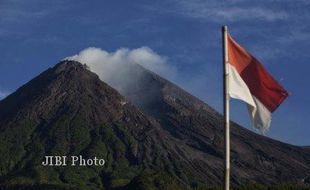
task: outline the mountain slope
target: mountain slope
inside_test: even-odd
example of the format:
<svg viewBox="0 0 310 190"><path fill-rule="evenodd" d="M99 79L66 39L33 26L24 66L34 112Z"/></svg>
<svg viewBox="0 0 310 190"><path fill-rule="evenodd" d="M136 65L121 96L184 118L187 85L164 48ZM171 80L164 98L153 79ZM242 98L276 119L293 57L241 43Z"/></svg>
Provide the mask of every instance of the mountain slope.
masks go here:
<svg viewBox="0 0 310 190"><path fill-rule="evenodd" d="M130 65L130 72L135 72L135 78L126 84L126 88L118 88L121 94L99 79L97 75L87 70L86 66L74 61L63 61L40 75L0 102L0 189L10 189L25 186L36 189L108 189L128 186L128 188L134 186L145 176L151 176L153 183L174 189L185 187L196 187L203 183L211 185L217 185L221 183L223 167L223 132L221 120L221 116L201 101L169 82L137 65ZM309 180L310 172L310 149L289 145L255 134L233 123L232 130L232 174L233 184L257 182L265 184L284 182L305 183ZM99 157L106 159L106 163L104 167L93 166L89 167L47 167L40 165L45 155L82 155L86 158ZM138 83L134 80L144 81Z"/></svg>
<svg viewBox="0 0 310 190"><path fill-rule="evenodd" d="M35 183L82 185L93 187L94 189L121 185L134 177L143 169L147 167L148 163L144 164L144 159L148 158L152 152L147 152L152 147L165 150L163 142L152 143L157 139L167 139L161 131L158 123L146 115L129 103L113 89L99 80L96 75L88 71L79 63L71 62L64 62L38 76L4 100L0 102L0 139L1 145L0 149L1 155L0 162L1 180L3 184ZM74 168L70 167L60 168L44 167L40 165L45 155L80 155L91 158L93 156L102 157L107 160L105 167Z"/></svg>
<svg viewBox="0 0 310 190"><path fill-rule="evenodd" d="M126 69L129 76L135 76L130 83L126 83L126 86L120 86L117 90L132 102L147 113L158 120L165 130L169 131L171 135L179 139L195 149L204 152L208 154L206 167L213 173L219 173L220 165L217 161L223 158L223 127L221 114L219 114L206 104L170 82L136 64L132 64L130 69ZM246 182L256 182L269 184L289 181L302 182L309 180L310 172L310 153L308 149L279 142L263 136L254 133L232 122L231 131L231 149L232 171L232 179L234 183L239 184ZM221 174L211 179L212 181L221 180ZM202 174L206 170L201 170Z"/></svg>
<svg viewBox="0 0 310 190"><path fill-rule="evenodd" d="M46 71L19 89L4 100L0 102L0 154L0 180L2 186L11 188L20 185L57 185L57 188L66 188L99 189L117 187L126 185L135 177L145 172L164 172L160 175L174 176L173 179L179 177L176 184L189 184L193 181L202 180L201 176L195 173L195 167L192 160L191 155L197 154L194 149L167 133L154 118L145 114L133 105L127 102L120 94L100 80L95 74L88 71L86 67L76 62L63 62ZM87 158L98 157L104 158L106 162L105 167L45 167L40 164L46 155L68 156L75 155L82 155Z"/></svg>

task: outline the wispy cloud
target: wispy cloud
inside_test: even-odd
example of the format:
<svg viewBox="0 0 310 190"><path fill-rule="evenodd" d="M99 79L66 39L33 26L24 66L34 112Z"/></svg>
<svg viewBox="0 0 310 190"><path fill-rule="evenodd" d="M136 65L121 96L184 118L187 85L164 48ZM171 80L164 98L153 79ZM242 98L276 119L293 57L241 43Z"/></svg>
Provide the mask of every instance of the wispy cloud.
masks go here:
<svg viewBox="0 0 310 190"><path fill-rule="evenodd" d="M276 11L269 8L263 7L259 7L252 5L248 5L240 1L233 1L222 3L218 3L220 2L212 0L202 1L198 0L188 1L181 0L176 2L176 4L179 8L182 14L186 16L195 18L212 20L215 21L231 21L229 22L259 19L267 21L272 21L279 20L287 18L288 14L283 11Z"/></svg>
<svg viewBox="0 0 310 190"><path fill-rule="evenodd" d="M285 36L280 36L278 39L279 42L283 44L289 44L299 42L309 42L310 38L310 35L308 29L303 26L298 26L300 27L294 27L293 30L288 31Z"/></svg>
<svg viewBox="0 0 310 190"><path fill-rule="evenodd" d="M47 15L48 15L48 11L44 10L30 11L25 10L16 8L17 9L10 8L12 9L0 9L1 13L2 16L0 21L4 22L8 22L12 23L21 22L26 19L34 19L41 18Z"/></svg>
<svg viewBox="0 0 310 190"><path fill-rule="evenodd" d="M13 24L20 23L31 20L36 20L44 17L51 13L50 12L50 11L46 9L44 9L34 8L26 5L29 5L24 3L26 2L20 1L9 1L1 4L0 9L0 23L2 24L6 23Z"/></svg>
<svg viewBox="0 0 310 190"><path fill-rule="evenodd" d="M242 0L221 1L215 0L190 0L192 1L184 0L170 0L171 3L164 7L155 7L149 8L153 10L169 12L190 18L199 19L204 21L225 22L236 22L252 20L261 20L269 22L286 19L289 15L286 11L282 10L273 9L272 6L263 6L262 4L258 5L254 3L248 3L248 1Z"/></svg>
<svg viewBox="0 0 310 190"><path fill-rule="evenodd" d="M224 8L211 11L210 12L210 16L214 18L214 19L232 21L237 21L248 20L259 19L267 21L271 21L282 20L288 17L287 13L283 11L276 12L272 10L258 7L244 8L233 7L231 8Z"/></svg>

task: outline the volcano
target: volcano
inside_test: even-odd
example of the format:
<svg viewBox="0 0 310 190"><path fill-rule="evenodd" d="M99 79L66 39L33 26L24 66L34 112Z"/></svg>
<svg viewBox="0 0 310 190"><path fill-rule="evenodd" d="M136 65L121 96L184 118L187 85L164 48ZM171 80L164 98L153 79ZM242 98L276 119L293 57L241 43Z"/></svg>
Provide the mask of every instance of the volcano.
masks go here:
<svg viewBox="0 0 310 190"><path fill-rule="evenodd" d="M105 83L94 73L89 70L87 66L75 61L62 61L52 68L45 71L0 102L0 189L155 189L179 189L202 188L209 186L221 186L224 168L224 145L222 116L205 103L185 91L174 84L137 64L129 64L131 74L135 77L124 86L112 88L113 84ZM289 183L305 185L309 184L310 178L310 149L280 142L252 132L232 122L231 131L231 157L232 171L231 178L233 186L239 186L243 184L272 184ZM86 158L100 157L105 160L104 166L43 166L42 162L47 155L68 156L75 156L80 155Z"/></svg>

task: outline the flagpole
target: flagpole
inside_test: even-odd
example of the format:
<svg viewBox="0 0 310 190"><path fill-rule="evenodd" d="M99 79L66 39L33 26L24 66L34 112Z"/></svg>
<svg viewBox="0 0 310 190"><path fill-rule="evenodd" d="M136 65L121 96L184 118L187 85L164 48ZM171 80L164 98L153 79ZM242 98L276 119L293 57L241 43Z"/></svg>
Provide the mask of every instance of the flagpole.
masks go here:
<svg viewBox="0 0 310 190"><path fill-rule="evenodd" d="M227 26L223 26L222 29L222 33L223 53L223 103L224 121L225 141L225 176L224 180L225 180L224 186L224 190L229 190L230 188L230 132L229 113L229 96L228 92L229 84L228 74L229 74L227 65L228 61L228 57L227 36L227 30L228 32Z"/></svg>

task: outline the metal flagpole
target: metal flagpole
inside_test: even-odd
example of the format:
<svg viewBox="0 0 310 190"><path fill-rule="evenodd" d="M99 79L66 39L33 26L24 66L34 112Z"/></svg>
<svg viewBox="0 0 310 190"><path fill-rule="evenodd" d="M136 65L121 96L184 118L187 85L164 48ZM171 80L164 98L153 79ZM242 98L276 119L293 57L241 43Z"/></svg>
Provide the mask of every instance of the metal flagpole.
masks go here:
<svg viewBox="0 0 310 190"><path fill-rule="evenodd" d="M223 26L222 28L223 52L223 99L224 122L225 138L225 179L224 190L229 190L230 188L230 132L229 113L229 97L228 90L229 86L228 75L229 75L228 68L228 57L227 36L227 30L228 32L227 26Z"/></svg>

